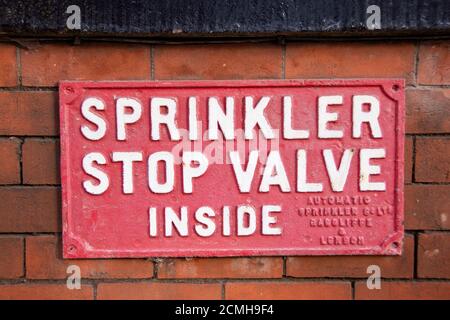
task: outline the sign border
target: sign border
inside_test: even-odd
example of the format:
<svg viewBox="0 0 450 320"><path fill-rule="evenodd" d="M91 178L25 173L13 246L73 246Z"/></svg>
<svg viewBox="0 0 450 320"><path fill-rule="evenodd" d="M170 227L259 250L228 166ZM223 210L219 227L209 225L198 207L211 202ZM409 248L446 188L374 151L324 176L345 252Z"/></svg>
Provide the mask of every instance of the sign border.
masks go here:
<svg viewBox="0 0 450 320"><path fill-rule="evenodd" d="M403 246L404 228L403 224L404 218L404 147L405 125L405 80L396 78L375 79L371 78L363 79L322 79L312 80L290 79L262 80L229 80L157 81L151 80L137 81L59 81L60 157L62 210L63 258L133 258L156 257L220 257L243 256L319 256L362 255L401 255ZM378 247L365 247L342 250L337 253L335 248L285 248L275 249L271 248L263 249L190 249L180 253L179 249L158 251L158 249L132 250L97 250L84 240L76 238L70 230L71 207L69 199L71 170L67 156L70 152L69 133L66 127L69 106L83 89L100 88L124 89L129 88L143 89L148 88L210 88L219 87L230 88L237 87L241 88L262 87L305 87L309 86L322 87L344 86L348 87L373 86L380 87L387 97L396 102L395 119L396 137L395 178L395 186L394 190L395 203L394 232L388 235Z"/></svg>

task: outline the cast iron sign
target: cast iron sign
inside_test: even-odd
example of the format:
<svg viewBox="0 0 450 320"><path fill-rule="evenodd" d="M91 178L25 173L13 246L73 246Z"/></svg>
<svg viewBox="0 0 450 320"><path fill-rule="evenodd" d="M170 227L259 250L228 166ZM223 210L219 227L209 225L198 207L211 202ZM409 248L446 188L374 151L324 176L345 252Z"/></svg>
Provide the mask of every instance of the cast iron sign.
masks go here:
<svg viewBox="0 0 450 320"><path fill-rule="evenodd" d="M61 153L64 256L68 258L172 256L296 255L401 254L403 233L403 160L404 128L404 82L400 80L319 80L315 81L285 80L278 81L102 82L61 82L60 89Z"/></svg>

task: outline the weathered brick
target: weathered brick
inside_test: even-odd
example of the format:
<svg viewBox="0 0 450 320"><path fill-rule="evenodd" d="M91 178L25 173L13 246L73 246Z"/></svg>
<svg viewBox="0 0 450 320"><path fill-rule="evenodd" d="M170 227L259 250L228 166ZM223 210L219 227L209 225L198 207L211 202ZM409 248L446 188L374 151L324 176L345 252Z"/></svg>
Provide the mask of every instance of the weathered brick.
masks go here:
<svg viewBox="0 0 450 320"><path fill-rule="evenodd" d="M407 185L405 188L405 228L411 230L429 230L450 229L450 185Z"/></svg>
<svg viewBox="0 0 450 320"><path fill-rule="evenodd" d="M381 43L365 42L335 42L331 43L293 43L287 45L286 54L286 78L372 78L376 77L383 78L405 78L408 83L412 83L414 78L414 57L415 49L413 43L402 42L390 43L385 42Z"/></svg>
<svg viewBox="0 0 450 320"><path fill-rule="evenodd" d="M424 133L445 133L450 132L450 89L408 89L406 92L406 132L411 134Z"/></svg>
<svg viewBox="0 0 450 320"><path fill-rule="evenodd" d="M376 265L380 267L382 278L412 278L414 270L414 238L410 235L406 235L405 238L403 252L401 256L320 256L288 257L286 263L286 275L294 277L345 277L368 278L367 267L371 265Z"/></svg>
<svg viewBox="0 0 450 320"><path fill-rule="evenodd" d="M25 184L60 184L59 153L59 140L39 139L25 139L22 149L23 167L23 180Z"/></svg>
<svg viewBox="0 0 450 320"><path fill-rule="evenodd" d="M150 75L150 51L148 46L128 44L127 45L113 44L85 44L76 46L63 44L47 44L34 46L28 50L21 50L22 76L22 81L25 86L55 86L61 80L142 80L149 79Z"/></svg>
<svg viewBox="0 0 450 320"><path fill-rule="evenodd" d="M15 184L20 183L20 140L15 138L0 138L0 184Z"/></svg>
<svg viewBox="0 0 450 320"><path fill-rule="evenodd" d="M57 135L59 131L58 118L57 93L46 91L28 91L26 92L0 92L0 101L2 113L0 115L0 135L37 135L52 136Z"/></svg>
<svg viewBox="0 0 450 320"><path fill-rule="evenodd" d="M102 283L98 285L97 292L97 299L103 300L130 299L138 299L142 300L153 299L176 300L198 300L221 299L221 284L217 283L212 283L208 284L202 283L157 283L151 282L125 283Z"/></svg>
<svg viewBox="0 0 450 320"><path fill-rule="evenodd" d="M405 137L405 146L404 157L405 161L404 170L404 179L405 183L410 183L412 182L413 162L413 156L414 158L413 151L413 138L411 137Z"/></svg>
<svg viewBox="0 0 450 320"><path fill-rule="evenodd" d="M151 278L153 275L153 262L145 259L92 259L86 260L62 259L62 248L61 244L55 236L33 236L26 238L26 262L27 278L32 279L65 279L68 275L66 272L68 265L77 265L80 269L82 278L108 279L119 278L125 279L126 278Z"/></svg>
<svg viewBox="0 0 450 320"><path fill-rule="evenodd" d="M209 44L207 45L198 45L158 46L154 48L155 79L240 79L263 78L281 78L282 55L281 46L266 44Z"/></svg>
<svg viewBox="0 0 450 320"><path fill-rule="evenodd" d="M423 278L443 278L450 279L450 234L438 232L434 232L432 233L419 234L418 251L418 277Z"/></svg>
<svg viewBox="0 0 450 320"><path fill-rule="evenodd" d="M18 85L17 70L16 48L14 45L6 44L0 44L0 87L10 87Z"/></svg>
<svg viewBox="0 0 450 320"><path fill-rule="evenodd" d="M229 282L225 284L225 298L233 300L238 299L278 300L303 299L334 300L342 300L351 299L352 291L350 282L337 281L309 282L295 282L280 281L276 282Z"/></svg>
<svg viewBox="0 0 450 320"><path fill-rule="evenodd" d="M60 230L60 193L58 187L0 187L0 232L55 232Z"/></svg>
<svg viewBox="0 0 450 320"><path fill-rule="evenodd" d="M408 282L404 281L382 281L381 285L381 289L368 289L365 281L356 283L355 290L355 299L360 300L430 300L428 299L446 300L450 299L450 282L422 282L412 281Z"/></svg>
<svg viewBox="0 0 450 320"><path fill-rule="evenodd" d="M89 300L94 298L92 286L83 284L79 290L75 289L71 290L67 288L65 284L39 284L25 283L27 284L22 284L0 285L0 299L3 300Z"/></svg>
<svg viewBox="0 0 450 320"><path fill-rule="evenodd" d="M181 259L164 259L158 266L158 277L161 278L277 278L282 277L283 271L283 258L259 257L254 258L211 258Z"/></svg>
<svg viewBox="0 0 450 320"><path fill-rule="evenodd" d="M2 236L0 239L0 279L12 279L22 277L24 273L23 266L24 262L23 259L24 253L23 238L19 237L10 237Z"/></svg>
<svg viewBox="0 0 450 320"><path fill-rule="evenodd" d="M450 41L433 41L431 42L424 42L420 44L419 51L418 80L419 84L437 85L450 84Z"/></svg>
<svg viewBox="0 0 450 320"><path fill-rule="evenodd" d="M415 178L416 182L450 182L450 139L445 137L416 137Z"/></svg>

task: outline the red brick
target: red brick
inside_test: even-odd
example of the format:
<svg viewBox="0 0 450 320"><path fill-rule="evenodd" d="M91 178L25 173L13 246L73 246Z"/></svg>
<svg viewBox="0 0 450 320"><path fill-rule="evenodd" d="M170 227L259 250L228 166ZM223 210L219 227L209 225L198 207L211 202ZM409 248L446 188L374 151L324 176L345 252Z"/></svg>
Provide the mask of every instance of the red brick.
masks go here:
<svg viewBox="0 0 450 320"><path fill-rule="evenodd" d="M263 78L281 78L281 73L282 63L281 59L282 55L281 46L266 44L209 44L205 45L182 45L160 46L155 47L154 52L155 78L158 79L240 79Z"/></svg>
<svg viewBox="0 0 450 320"><path fill-rule="evenodd" d="M406 133L445 133L450 132L450 108L448 107L450 104L450 89L434 89L430 90L416 89L408 89L406 92Z"/></svg>
<svg viewBox="0 0 450 320"><path fill-rule="evenodd" d="M411 230L429 230L450 229L450 185L407 185L405 188L405 228Z"/></svg>
<svg viewBox="0 0 450 320"><path fill-rule="evenodd" d="M225 298L233 300L238 299L276 300L292 300L296 299L301 300L305 299L330 300L342 300L351 299L352 291L350 282L333 282L329 281L317 282L282 282L230 282L225 284Z"/></svg>
<svg viewBox="0 0 450 320"><path fill-rule="evenodd" d="M439 42L425 42L420 44L419 51L418 80L420 84L438 85L445 84L450 84L450 41L441 41Z"/></svg>
<svg viewBox="0 0 450 320"><path fill-rule="evenodd" d="M366 42L336 42L332 43L293 43L287 45L286 54L286 78L393 78L406 78L407 83L412 83L414 78L414 57L415 51L414 44L401 42L391 43L384 42L380 43Z"/></svg>
<svg viewBox="0 0 450 320"><path fill-rule="evenodd" d="M141 45L99 44L85 44L76 46L72 45L52 44L38 45L28 50L21 50L22 76L23 85L30 86L55 86L61 80L142 80L149 79L150 75L150 52L149 47Z"/></svg>
<svg viewBox="0 0 450 320"><path fill-rule="evenodd" d="M19 237L0 237L0 279L12 279L22 277L24 273L23 266L24 263L23 258L24 254L23 239Z"/></svg>
<svg viewBox="0 0 450 320"><path fill-rule="evenodd" d="M93 299L93 288L89 285L82 285L79 290L75 289L71 290L67 288L65 284L34 284L28 283L25 284L0 285L0 299L3 300L88 300Z"/></svg>
<svg viewBox="0 0 450 320"><path fill-rule="evenodd" d="M164 259L158 266L158 277L161 278L280 278L283 274L283 262L282 258L260 257L254 258L211 258L181 259Z"/></svg>
<svg viewBox="0 0 450 320"><path fill-rule="evenodd" d="M417 137L416 142L415 176L415 182L450 182L450 138L432 137Z"/></svg>
<svg viewBox="0 0 450 320"><path fill-rule="evenodd" d="M18 85L17 78L17 69L16 48L14 45L6 44L0 44L0 87L10 87Z"/></svg>
<svg viewBox="0 0 450 320"><path fill-rule="evenodd" d="M59 131L58 118L57 92L39 91L34 92L28 91L26 92L0 92L0 102L2 109L2 121L0 121L0 134L3 135L57 135Z"/></svg>
<svg viewBox="0 0 450 320"><path fill-rule="evenodd" d="M153 262L145 259L101 259L79 260L70 259L62 260L62 248L60 243L55 236L34 236L26 238L26 267L28 279L65 279L68 275L66 272L68 265L77 265L80 269L82 278L106 279L111 278L151 278L153 275Z"/></svg>
<svg viewBox="0 0 450 320"><path fill-rule="evenodd" d="M8 139L0 139L0 184L15 184L20 183L20 139L10 138Z"/></svg>
<svg viewBox="0 0 450 320"><path fill-rule="evenodd" d="M443 278L450 279L450 234L448 233L433 232L433 233L419 234L418 251L418 277L423 278Z"/></svg>
<svg viewBox="0 0 450 320"><path fill-rule="evenodd" d="M393 281L395 282L387 281L381 281L381 289L373 289L371 290L367 288L366 282L357 282L355 288L355 299L360 300L428 300L432 299L441 300L446 300L450 299L450 282L415 282Z"/></svg>
<svg viewBox="0 0 450 320"><path fill-rule="evenodd" d="M343 277L368 278L367 267L371 265L378 265L381 270L381 276L384 278L412 278L414 270L414 240L412 236L406 235L402 256L320 256L288 257L286 263L286 272L287 276L298 277Z"/></svg>
<svg viewBox="0 0 450 320"><path fill-rule="evenodd" d="M59 151L59 141L46 139L25 139L22 149L23 173L23 180L25 184L60 184Z"/></svg>
<svg viewBox="0 0 450 320"><path fill-rule="evenodd" d="M208 284L202 283L167 283L145 282L140 282L138 283L102 283L98 285L97 292L97 299L104 300L121 300L132 299L147 300L151 299L172 300L198 300L221 299L221 284L217 283L212 283Z"/></svg>
<svg viewBox="0 0 450 320"><path fill-rule="evenodd" d="M0 187L0 232L56 232L60 230L60 193L58 188L54 187Z"/></svg>
<svg viewBox="0 0 450 320"><path fill-rule="evenodd" d="M411 183L412 181L413 161L413 156L414 158L413 151L413 138L411 137L405 137L405 148L404 157L405 161L404 170L404 179L405 183Z"/></svg>

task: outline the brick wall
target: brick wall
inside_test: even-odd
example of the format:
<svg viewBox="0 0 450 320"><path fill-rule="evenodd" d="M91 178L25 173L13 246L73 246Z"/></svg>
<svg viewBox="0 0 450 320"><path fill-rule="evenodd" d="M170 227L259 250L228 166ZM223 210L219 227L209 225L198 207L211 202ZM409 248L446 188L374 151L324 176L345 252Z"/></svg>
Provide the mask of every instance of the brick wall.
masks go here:
<svg viewBox="0 0 450 320"><path fill-rule="evenodd" d="M272 299L295 299L450 298L450 41L303 42L284 45L256 44L148 45L92 42L79 45L29 42L19 48L10 43L0 45L0 299L31 298L55 299L166 298L232 299L249 298ZM61 255L61 230L57 82L62 79L95 80L227 79L305 78L405 78L407 82L406 98L407 108L405 160L405 234L404 255L397 257L364 256L328 257L253 257L201 259L160 259L62 260ZM368 290L366 286L366 268L372 264L380 265L383 279L381 290ZM81 290L69 290L65 287L68 264L80 265L83 279Z"/></svg>

